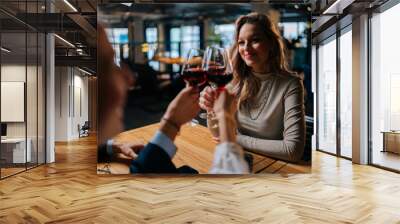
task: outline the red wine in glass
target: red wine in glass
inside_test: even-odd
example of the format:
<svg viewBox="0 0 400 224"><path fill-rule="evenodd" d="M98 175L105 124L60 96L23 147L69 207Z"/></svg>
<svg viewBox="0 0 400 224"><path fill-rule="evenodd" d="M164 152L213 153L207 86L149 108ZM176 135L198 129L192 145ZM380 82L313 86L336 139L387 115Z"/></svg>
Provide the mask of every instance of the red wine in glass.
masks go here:
<svg viewBox="0 0 400 224"><path fill-rule="evenodd" d="M188 85L193 86L197 88L199 88L206 83L206 75L204 69L203 70L204 51L199 49L193 48L192 47L189 51L185 61L183 65L181 76L185 81ZM196 119L192 119L192 126L199 123Z"/></svg>
<svg viewBox="0 0 400 224"><path fill-rule="evenodd" d="M207 81L215 88L219 91L223 90L228 83L232 81L233 76L232 72L227 72L227 71L225 67L212 67L208 69L207 74Z"/></svg>
<svg viewBox="0 0 400 224"><path fill-rule="evenodd" d="M203 69L201 68L186 68L182 73L182 78L192 86L200 86L206 83L206 75Z"/></svg>

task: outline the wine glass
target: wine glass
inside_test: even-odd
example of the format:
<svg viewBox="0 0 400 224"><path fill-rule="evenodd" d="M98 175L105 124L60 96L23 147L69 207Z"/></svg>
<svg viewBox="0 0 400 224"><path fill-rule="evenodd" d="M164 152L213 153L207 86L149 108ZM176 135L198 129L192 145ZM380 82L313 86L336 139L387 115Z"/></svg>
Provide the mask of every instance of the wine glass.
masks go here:
<svg viewBox="0 0 400 224"><path fill-rule="evenodd" d="M181 76L185 81L185 82L191 86L198 87L206 83L206 77L202 67L203 58L204 54L204 51L199 49L193 48L191 48L188 53L187 57L184 63L182 71Z"/></svg>
<svg viewBox="0 0 400 224"><path fill-rule="evenodd" d="M207 47L205 53L203 65L203 69L206 75L206 79L212 88L217 90L217 95L224 90L226 85L232 80L233 76L233 71L228 52L226 49L218 47ZM211 112L211 119L215 119L215 115L214 112ZM216 127L210 127L213 128L218 128Z"/></svg>
<svg viewBox="0 0 400 224"><path fill-rule="evenodd" d="M193 86L198 88L203 85L207 82L205 73L203 69L203 63L204 51L196 48L191 48L188 53L187 57L183 65L181 76L185 81L188 85ZM192 127L200 122L196 120L196 119L192 119L192 123L191 121ZM206 113L200 113L199 116L201 118L206 117Z"/></svg>
<svg viewBox="0 0 400 224"><path fill-rule="evenodd" d="M203 70L205 71L207 80L211 87L217 90L218 93L224 90L226 85L232 80L233 76L233 71L228 54L228 52L226 49L218 47L208 47L205 53L205 57L203 65Z"/></svg>

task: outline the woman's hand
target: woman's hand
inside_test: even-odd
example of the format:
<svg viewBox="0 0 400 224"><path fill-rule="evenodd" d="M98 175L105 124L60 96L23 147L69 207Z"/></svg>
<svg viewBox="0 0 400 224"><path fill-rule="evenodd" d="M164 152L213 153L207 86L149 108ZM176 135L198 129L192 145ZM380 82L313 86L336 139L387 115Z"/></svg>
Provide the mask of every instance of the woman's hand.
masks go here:
<svg viewBox="0 0 400 224"><path fill-rule="evenodd" d="M164 118L174 123L175 125L180 126L188 122L196 116L200 110L199 105L199 94L197 89L191 86L188 86L179 93L175 98L169 105L164 115Z"/></svg>
<svg viewBox="0 0 400 224"><path fill-rule="evenodd" d="M219 143L224 142L236 142L236 122L234 116L236 112L237 108L237 103L236 99L234 95L225 90L219 94L219 96L215 103L213 108L217 119L218 119L219 137Z"/></svg>
<svg viewBox="0 0 400 224"><path fill-rule="evenodd" d="M211 87L207 86L200 94L199 105L200 107L208 112L212 111L215 100L216 100L217 94L216 90L212 89Z"/></svg>
<svg viewBox="0 0 400 224"><path fill-rule="evenodd" d="M232 116L232 118L235 114L237 109L237 101L234 94L229 93L227 90L224 90L224 91L220 93L218 98L215 102L213 108L214 112L216 115L218 117L222 115L227 116Z"/></svg>
<svg viewBox="0 0 400 224"><path fill-rule="evenodd" d="M196 116L200 110L199 103L199 94L197 88L192 87L188 86L181 91L169 105L161 121L160 131L166 135L173 141L180 129L181 125L188 122Z"/></svg>

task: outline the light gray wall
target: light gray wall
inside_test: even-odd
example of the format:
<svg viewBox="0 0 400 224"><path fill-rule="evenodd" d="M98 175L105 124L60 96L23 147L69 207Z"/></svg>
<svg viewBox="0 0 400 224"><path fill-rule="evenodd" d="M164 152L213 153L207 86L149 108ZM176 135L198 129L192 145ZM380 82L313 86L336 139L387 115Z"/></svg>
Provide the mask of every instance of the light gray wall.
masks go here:
<svg viewBox="0 0 400 224"><path fill-rule="evenodd" d="M368 15L363 15L353 20L352 29L352 53L353 51L352 60L352 71L353 75L352 84L352 93L353 97L352 106L352 159L354 163L363 164L368 164L368 38Z"/></svg>
<svg viewBox="0 0 400 224"><path fill-rule="evenodd" d="M72 67L56 67L55 72L55 78L56 82L55 95L55 141L70 141L79 137L78 128L78 124L82 126L86 120L88 122L88 78L83 76L83 73L77 69ZM82 111L80 114L80 108Z"/></svg>

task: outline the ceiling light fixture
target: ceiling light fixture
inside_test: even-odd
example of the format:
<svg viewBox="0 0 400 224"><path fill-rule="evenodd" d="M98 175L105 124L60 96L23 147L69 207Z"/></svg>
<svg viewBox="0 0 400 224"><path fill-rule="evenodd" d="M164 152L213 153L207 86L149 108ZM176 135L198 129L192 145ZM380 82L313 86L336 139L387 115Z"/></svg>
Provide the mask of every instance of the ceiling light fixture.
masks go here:
<svg viewBox="0 0 400 224"><path fill-rule="evenodd" d="M79 70L84 73L90 76L94 75L93 74L83 69L78 67L78 71Z"/></svg>
<svg viewBox="0 0 400 224"><path fill-rule="evenodd" d="M344 9L346 8L354 2L356 1L354 0L337 0L325 10L324 11L322 14L326 15L330 14L335 15L342 14Z"/></svg>
<svg viewBox="0 0 400 224"><path fill-rule="evenodd" d="M78 11L68 0L64 0L64 3L68 5L74 12L78 12Z"/></svg>
<svg viewBox="0 0 400 224"><path fill-rule="evenodd" d="M337 0L325 10L324 11L322 14L326 14L331 13L332 9L336 9L335 8L338 4L340 1L341 0Z"/></svg>
<svg viewBox="0 0 400 224"><path fill-rule="evenodd" d="M131 3L120 3L129 7L133 4Z"/></svg>
<svg viewBox="0 0 400 224"><path fill-rule="evenodd" d="M75 48L77 47L70 42L60 36L56 34L53 35L62 41L66 44L73 48Z"/></svg>
<svg viewBox="0 0 400 224"><path fill-rule="evenodd" d="M6 48L2 47L0 48L2 52L3 51L7 53L10 53L12 51Z"/></svg>

